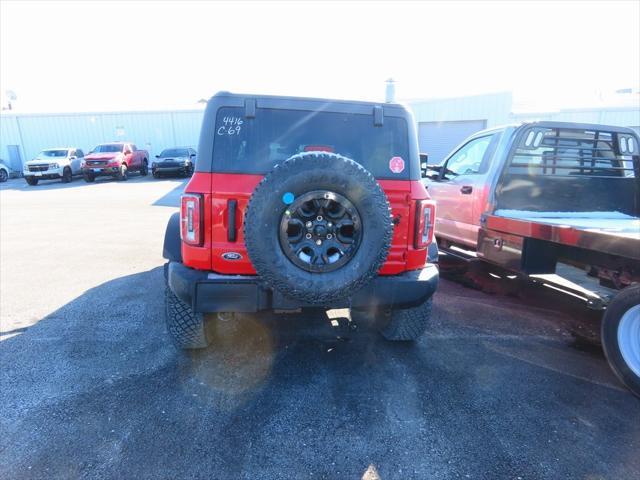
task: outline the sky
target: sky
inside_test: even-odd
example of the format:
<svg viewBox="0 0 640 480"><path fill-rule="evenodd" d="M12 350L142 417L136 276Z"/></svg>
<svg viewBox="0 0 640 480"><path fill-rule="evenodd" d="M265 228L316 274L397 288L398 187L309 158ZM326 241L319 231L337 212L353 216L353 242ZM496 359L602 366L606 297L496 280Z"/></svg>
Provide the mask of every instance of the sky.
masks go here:
<svg viewBox="0 0 640 480"><path fill-rule="evenodd" d="M512 90L516 100L540 110L593 105L620 88L640 89L640 1L506 2L250 2L93 1L39 2L0 0L0 88L5 106L7 89L16 93L16 111L45 112L197 108L197 101L221 90L246 93L278 94L383 101L386 78L394 78L399 99L451 97Z"/></svg>

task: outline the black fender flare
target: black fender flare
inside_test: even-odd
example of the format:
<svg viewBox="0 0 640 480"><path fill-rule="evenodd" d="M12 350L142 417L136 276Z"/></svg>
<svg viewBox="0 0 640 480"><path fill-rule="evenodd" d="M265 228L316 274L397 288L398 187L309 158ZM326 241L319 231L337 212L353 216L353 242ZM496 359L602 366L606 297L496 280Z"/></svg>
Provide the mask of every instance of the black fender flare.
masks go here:
<svg viewBox="0 0 640 480"><path fill-rule="evenodd" d="M170 217L166 227L163 248L163 258L168 260L182 263L180 230L180 213L176 212Z"/></svg>

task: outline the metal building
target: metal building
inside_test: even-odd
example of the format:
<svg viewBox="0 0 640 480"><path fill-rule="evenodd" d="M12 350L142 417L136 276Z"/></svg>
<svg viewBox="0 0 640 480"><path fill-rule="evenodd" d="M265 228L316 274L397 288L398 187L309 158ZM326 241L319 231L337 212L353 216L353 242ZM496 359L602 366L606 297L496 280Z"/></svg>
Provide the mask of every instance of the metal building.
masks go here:
<svg viewBox="0 0 640 480"><path fill-rule="evenodd" d="M100 143L115 141L131 141L140 148L148 150L151 156L159 153L162 149L175 146L187 146L197 148L198 139L204 110L183 110L177 111L116 112L41 114L1 113L0 118L0 157L14 170L21 171L23 161L31 159L44 149L53 147L72 146L78 147L87 152Z"/></svg>
<svg viewBox="0 0 640 480"><path fill-rule="evenodd" d="M174 146L187 146L196 148L204 110L183 110L42 114L25 114L6 112L0 113L0 157L14 170L21 171L22 161L33 158L41 150L52 147L73 146L89 151L98 143L121 140L132 141L140 148L148 150L152 156L159 153L162 149ZM574 109L551 112L517 112L510 92L454 98L404 101L415 115L421 151L429 154L431 163L438 163L467 136L479 130L505 124L536 120L550 120L608 124L632 127L640 131L640 106L618 106L584 109Z"/></svg>
<svg viewBox="0 0 640 480"><path fill-rule="evenodd" d="M551 112L518 112L510 92L502 92L493 94L443 99L421 100L409 100L405 102L413 112L416 120L421 152L429 153L429 163L438 163L468 136L480 130L501 125L540 120L567 121L586 123L600 123L633 128L640 133L640 105L629 101L627 106L608 106L596 108L574 109L567 109Z"/></svg>

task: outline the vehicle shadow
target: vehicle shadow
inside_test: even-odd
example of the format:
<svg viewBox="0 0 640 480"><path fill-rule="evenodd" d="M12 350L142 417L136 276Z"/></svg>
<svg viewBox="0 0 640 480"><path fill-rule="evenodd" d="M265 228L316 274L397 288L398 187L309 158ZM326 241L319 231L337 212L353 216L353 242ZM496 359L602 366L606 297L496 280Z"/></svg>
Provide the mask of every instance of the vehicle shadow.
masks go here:
<svg viewBox="0 0 640 480"><path fill-rule="evenodd" d="M320 312L289 315L243 315L233 322L216 320L210 348L185 354L170 345L163 323L163 268L114 279L89 290L23 332L0 342L3 368L0 373L1 478L68 478L91 477L126 478L297 478L304 476L361 478L372 467L384 478L423 478L467 471L486 479L516 471L524 477L553 478L560 472L582 477L609 465L611 477L632 478L640 469L633 441L640 438L640 415L635 398L621 389L568 375L548 367L567 363L567 352L560 341L541 337L537 330L520 330L520 336L488 335L487 322L503 323L505 319L494 319L496 308L457 294L456 285L443 285L446 296L436 297L433 324L426 336L416 343L386 343L373 328L373 314L354 314L355 331L344 320L333 327ZM550 429L570 433L554 437L554 449L573 452L564 468L555 464L551 476L545 462ZM547 365L522 357L542 344ZM571 351L573 361L591 361L594 379L603 363ZM526 437L516 469L509 445L521 444ZM574 418L598 427L599 435L580 434L587 424L575 423ZM514 330L527 307L510 309ZM598 439L611 434L606 449ZM471 326L464 322L473 311Z"/></svg>
<svg viewBox="0 0 640 480"><path fill-rule="evenodd" d="M563 331L572 336L575 347L601 352L600 331L602 311L588 308L584 300L559 291L552 290L537 282L476 259L468 260L462 260L440 254L440 273L442 277L471 289L477 290L489 295L496 296L496 300L505 299L515 299L530 308L537 309L543 308L555 313L555 321L561 324Z"/></svg>
<svg viewBox="0 0 640 480"><path fill-rule="evenodd" d="M186 179L182 179L181 183L161 197L152 204L153 206L180 207L180 198L183 191L189 180L187 177ZM166 181L171 180L175 181L178 178L164 178L162 177L156 181Z"/></svg>

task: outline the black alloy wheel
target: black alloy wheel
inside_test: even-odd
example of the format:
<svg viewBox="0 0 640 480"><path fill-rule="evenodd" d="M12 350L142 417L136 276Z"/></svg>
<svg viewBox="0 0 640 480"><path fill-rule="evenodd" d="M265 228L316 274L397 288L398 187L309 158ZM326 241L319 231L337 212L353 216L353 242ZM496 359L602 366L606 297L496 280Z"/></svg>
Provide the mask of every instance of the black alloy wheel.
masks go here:
<svg viewBox="0 0 640 480"><path fill-rule="evenodd" d="M358 250L361 238L362 224L359 213L353 204L342 195L326 190L317 190L302 195L285 210L280 223L280 243L284 253L295 265L310 272L322 273L336 270L348 262Z"/></svg>

